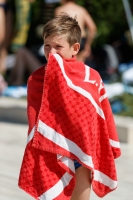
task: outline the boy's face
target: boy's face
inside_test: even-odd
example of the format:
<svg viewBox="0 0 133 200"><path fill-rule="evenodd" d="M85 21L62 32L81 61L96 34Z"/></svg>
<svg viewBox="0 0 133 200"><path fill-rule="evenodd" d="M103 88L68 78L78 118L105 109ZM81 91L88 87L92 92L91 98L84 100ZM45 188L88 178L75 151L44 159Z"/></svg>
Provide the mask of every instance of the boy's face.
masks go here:
<svg viewBox="0 0 133 200"><path fill-rule="evenodd" d="M75 43L74 45L70 47L69 43L67 41L67 37L66 35L56 36L51 35L53 36L48 36L44 41L44 53L47 60L48 60L49 53L55 54L55 53L60 55L62 57L67 59L71 58L77 54L79 50L80 46L80 44L79 43Z"/></svg>

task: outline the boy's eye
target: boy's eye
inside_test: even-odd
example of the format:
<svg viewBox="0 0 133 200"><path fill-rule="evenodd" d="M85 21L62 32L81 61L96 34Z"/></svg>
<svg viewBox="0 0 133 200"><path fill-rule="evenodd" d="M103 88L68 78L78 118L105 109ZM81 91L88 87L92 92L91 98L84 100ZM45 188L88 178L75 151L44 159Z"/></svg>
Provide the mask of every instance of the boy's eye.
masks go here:
<svg viewBox="0 0 133 200"><path fill-rule="evenodd" d="M55 47L60 48L63 47L59 45Z"/></svg>
<svg viewBox="0 0 133 200"><path fill-rule="evenodd" d="M43 46L48 47L51 46L47 44Z"/></svg>

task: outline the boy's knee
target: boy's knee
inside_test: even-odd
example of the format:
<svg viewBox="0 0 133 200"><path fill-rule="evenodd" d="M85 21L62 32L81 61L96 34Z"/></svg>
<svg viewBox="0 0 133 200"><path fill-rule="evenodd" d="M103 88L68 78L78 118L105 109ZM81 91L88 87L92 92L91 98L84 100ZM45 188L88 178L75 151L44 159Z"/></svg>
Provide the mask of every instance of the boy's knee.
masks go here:
<svg viewBox="0 0 133 200"><path fill-rule="evenodd" d="M88 200L90 198L91 184L91 170L88 169L82 166L80 167L76 170L76 183L73 193L71 197L71 200Z"/></svg>
<svg viewBox="0 0 133 200"><path fill-rule="evenodd" d="M81 182L85 182L85 181L90 184L91 180L91 170L83 166L79 167L76 171L76 183L78 180L81 184Z"/></svg>

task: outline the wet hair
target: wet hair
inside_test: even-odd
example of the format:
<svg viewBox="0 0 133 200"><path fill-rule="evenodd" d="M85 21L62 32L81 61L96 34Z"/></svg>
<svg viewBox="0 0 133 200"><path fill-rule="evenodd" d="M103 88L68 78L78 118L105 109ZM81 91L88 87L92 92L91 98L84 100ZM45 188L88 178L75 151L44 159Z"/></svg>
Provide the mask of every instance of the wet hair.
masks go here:
<svg viewBox="0 0 133 200"><path fill-rule="evenodd" d="M74 43L80 43L81 39L81 30L79 25L76 19L76 15L74 18L70 16L66 13L61 13L63 14L59 15L52 19L47 22L44 26L42 35L44 40L48 37L51 36L55 36L66 35L67 37L67 41L71 47Z"/></svg>

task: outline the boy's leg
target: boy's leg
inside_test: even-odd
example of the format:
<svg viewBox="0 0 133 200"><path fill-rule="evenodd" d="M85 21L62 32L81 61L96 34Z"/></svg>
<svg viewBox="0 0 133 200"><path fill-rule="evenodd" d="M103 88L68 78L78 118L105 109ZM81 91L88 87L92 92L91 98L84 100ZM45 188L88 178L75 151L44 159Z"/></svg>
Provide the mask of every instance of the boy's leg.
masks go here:
<svg viewBox="0 0 133 200"><path fill-rule="evenodd" d="M82 166L77 169L76 170L76 184L74 190L72 194L71 200L88 200L90 199L91 183L91 171L88 169Z"/></svg>

